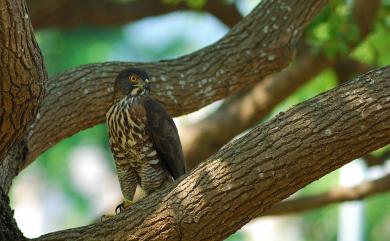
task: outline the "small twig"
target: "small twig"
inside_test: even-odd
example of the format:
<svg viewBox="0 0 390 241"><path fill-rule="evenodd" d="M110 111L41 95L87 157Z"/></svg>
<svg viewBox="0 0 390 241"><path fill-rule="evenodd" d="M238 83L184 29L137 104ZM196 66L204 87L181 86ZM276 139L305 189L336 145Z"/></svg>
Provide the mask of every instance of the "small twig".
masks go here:
<svg viewBox="0 0 390 241"><path fill-rule="evenodd" d="M262 214L262 216L271 215L282 215L295 213L309 211L318 208L326 206L331 204L355 200L359 200L373 195L382 193L390 190L390 174L383 177L372 181L368 181L353 187L339 187L335 189L328 192L322 194L288 200L279 203L275 205L269 210Z"/></svg>

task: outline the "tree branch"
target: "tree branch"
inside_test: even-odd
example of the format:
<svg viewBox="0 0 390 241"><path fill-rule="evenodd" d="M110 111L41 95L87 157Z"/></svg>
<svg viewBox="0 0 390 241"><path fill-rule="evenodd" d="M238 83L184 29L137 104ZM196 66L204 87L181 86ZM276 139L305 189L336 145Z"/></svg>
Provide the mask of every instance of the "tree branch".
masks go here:
<svg viewBox="0 0 390 241"><path fill-rule="evenodd" d="M7 0L0 1L0 60L1 60L0 73L0 163L13 145L21 140L37 110L44 93L44 83L47 78L40 51L35 41L31 24L28 18L28 13L26 7L22 1L15 2Z"/></svg>
<svg viewBox="0 0 390 241"><path fill-rule="evenodd" d="M192 173L160 192L152 194L141 200L122 213L105 222L44 235L36 240L124 240L222 240L252 219L260 215L273 205L287 197L309 183L334 170L354 159L390 143L390 66L372 71L361 77L307 101L277 116L269 122L258 126L245 135L224 146L221 150L196 168Z"/></svg>
<svg viewBox="0 0 390 241"><path fill-rule="evenodd" d="M303 212L308 211L336 203L348 201L359 200L366 198L370 196L390 191L390 174L383 177L372 181L368 181L353 187L340 187L325 193L317 195L312 196L293 199L284 201L280 203L276 204L271 208L263 213L262 216L271 215L282 215Z"/></svg>
<svg viewBox="0 0 390 241"><path fill-rule="evenodd" d="M251 127L269 114L274 107L304 84L306 83L325 69L330 67L335 63L339 64L344 61L341 57L334 59L328 58L324 52L318 53L308 46L304 48L310 48L300 55L288 68L279 73L276 73L263 79L250 90L245 91L236 96L232 96L229 100L216 111L205 119L187 127L182 132L182 136L183 148L187 164L190 169L194 167L217 150L223 145L235 136ZM368 34L370 30L380 4L380 0L371 1L359 0L355 0L352 15L360 30L362 39ZM355 47L360 40L350 44L351 51ZM366 73L367 70L359 73ZM351 31L344 31L348 33Z"/></svg>
<svg viewBox="0 0 390 241"><path fill-rule="evenodd" d="M15 168L15 163L3 160L7 155L14 156L12 148L15 146L24 146L23 138L31 122L34 118L44 94L44 85L47 79L46 71L43 65L43 60L38 46L34 38L33 32L26 6L24 1L20 0L16 1L12 0L1 0L0 3L0 110L0 162L1 166L0 173L0 240L20 240L24 239L13 218L13 213L9 206L9 200L6 195L12 179L16 175Z"/></svg>
<svg viewBox="0 0 390 241"><path fill-rule="evenodd" d="M1 187L0 188L0 240L16 240L20 241L25 240L25 239L22 233L19 229L13 217L13 212L10 207L9 203L9 199L5 191L4 193Z"/></svg>
<svg viewBox="0 0 390 241"><path fill-rule="evenodd" d="M113 81L117 74L126 67L137 66L145 69L150 73L154 97L160 101L173 116L189 113L217 100L225 97L253 84L259 79L287 65L293 56L295 47L306 24L317 14L327 1L308 1L298 0L285 2L270 0L264 0L253 11L230 31L227 35L217 42L192 54L175 59L151 63L135 63L113 62L80 66L49 79L48 93L28 137L28 151L26 160L20 161L24 167L41 153L59 141L82 130L103 122L107 107L111 101ZM267 29L267 35L263 32Z"/></svg>
<svg viewBox="0 0 390 241"><path fill-rule="evenodd" d="M34 26L37 29L51 27L70 28L85 25L108 26L114 26L131 22L147 17L160 15L179 10L191 10L184 1L176 4L168 4L160 0L136 0L132 1L94 0L85 0L81 1L75 0L29 0L28 2L32 14L31 18ZM228 26L232 27L242 18L234 4L228 4L218 0L209 0L201 10L211 13Z"/></svg>

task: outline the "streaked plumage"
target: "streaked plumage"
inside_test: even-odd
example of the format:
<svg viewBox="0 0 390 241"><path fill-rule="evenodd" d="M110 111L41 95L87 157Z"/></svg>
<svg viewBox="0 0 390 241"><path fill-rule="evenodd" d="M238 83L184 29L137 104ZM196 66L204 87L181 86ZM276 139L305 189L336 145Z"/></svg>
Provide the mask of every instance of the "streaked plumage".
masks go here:
<svg viewBox="0 0 390 241"><path fill-rule="evenodd" d="M149 95L148 77L146 73L139 69L131 68L123 71L119 74L115 82L114 91L114 101L107 112L106 119L108 127L111 148L115 161L118 175L123 195L125 199L132 200L138 183L146 193L149 193L158 190L185 173L185 164L179 137L176 127L172 119L160 104Z"/></svg>

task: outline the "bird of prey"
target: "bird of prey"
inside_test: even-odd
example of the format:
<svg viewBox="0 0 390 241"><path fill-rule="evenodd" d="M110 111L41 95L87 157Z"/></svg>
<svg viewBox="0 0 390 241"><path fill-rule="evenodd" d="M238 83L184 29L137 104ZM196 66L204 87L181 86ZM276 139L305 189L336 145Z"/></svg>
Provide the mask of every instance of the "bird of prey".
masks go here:
<svg viewBox="0 0 390 241"><path fill-rule="evenodd" d="M150 87L148 74L143 70L136 68L129 68L120 72L115 81L114 88L114 99L106 114L106 121L108 126L109 140L115 162L122 193L124 197L124 202L116 208L122 210L127 207L134 201L133 198L138 183L146 194L157 191L173 181L185 173L185 163L178 133L175 125L172 119L160 103L155 100L149 95L150 91Z"/></svg>

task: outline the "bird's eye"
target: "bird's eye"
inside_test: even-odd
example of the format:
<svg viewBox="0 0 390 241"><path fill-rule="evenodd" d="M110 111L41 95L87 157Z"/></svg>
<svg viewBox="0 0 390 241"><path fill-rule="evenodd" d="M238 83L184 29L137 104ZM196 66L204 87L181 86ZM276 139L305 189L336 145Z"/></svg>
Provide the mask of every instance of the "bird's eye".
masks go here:
<svg viewBox="0 0 390 241"><path fill-rule="evenodd" d="M136 84L137 80L136 76L132 75L131 74L128 78L130 83L134 84L135 82Z"/></svg>

